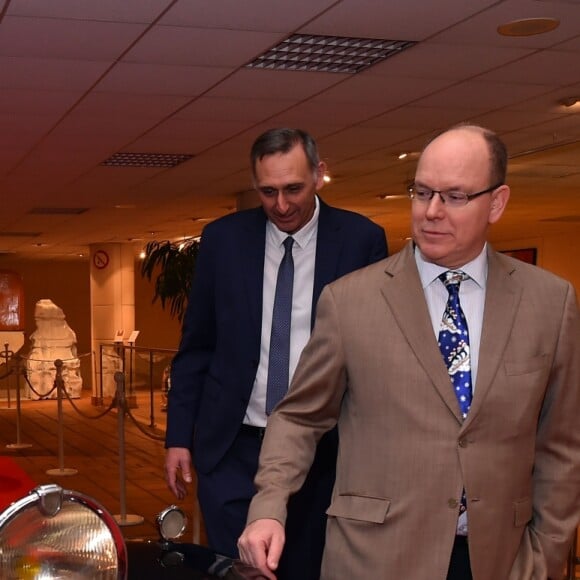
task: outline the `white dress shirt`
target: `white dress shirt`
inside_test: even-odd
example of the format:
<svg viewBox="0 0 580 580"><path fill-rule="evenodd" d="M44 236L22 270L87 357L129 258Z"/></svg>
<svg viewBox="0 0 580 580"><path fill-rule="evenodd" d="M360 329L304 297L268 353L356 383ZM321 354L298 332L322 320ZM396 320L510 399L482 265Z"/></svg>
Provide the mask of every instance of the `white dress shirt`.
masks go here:
<svg viewBox="0 0 580 580"><path fill-rule="evenodd" d="M290 348L289 379L290 383L302 351L310 337L317 234L320 203L316 196L316 205L314 213L310 221L292 235L294 242L292 252L294 264L294 277L292 303ZM262 427L266 425L267 419L265 411L267 381L273 307L278 269L284 254L283 242L289 235L276 227L272 222L268 221L266 227L266 241L263 284L263 297L260 359L249 403L245 415L244 424Z"/></svg>

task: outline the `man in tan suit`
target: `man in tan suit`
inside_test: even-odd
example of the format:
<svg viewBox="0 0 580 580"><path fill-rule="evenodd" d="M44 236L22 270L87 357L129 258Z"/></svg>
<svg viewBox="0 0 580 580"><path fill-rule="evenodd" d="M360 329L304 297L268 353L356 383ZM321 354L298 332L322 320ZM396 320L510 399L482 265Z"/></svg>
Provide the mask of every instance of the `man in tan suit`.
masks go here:
<svg viewBox="0 0 580 580"><path fill-rule="evenodd" d="M550 273L495 252L486 242L488 226L500 220L511 192L505 183L507 156L504 145L495 134L474 125L455 127L432 140L422 153L411 190L413 241L396 255L327 285L319 301L314 332L301 358L290 392L270 417L256 479L258 492L252 502L247 527L239 541L241 557L273 578L284 539L285 506L289 496L301 487L319 437L338 423L340 440L336 483L328 512L327 537L322 574L324 580L400 579L411 580L560 580L572 533L580 518L580 319L573 286ZM456 361L444 361L438 342L442 317L454 333ZM448 277L460 276L458 305L448 313ZM458 362L467 379L456 386L451 362ZM466 389L458 398L453 389Z"/></svg>

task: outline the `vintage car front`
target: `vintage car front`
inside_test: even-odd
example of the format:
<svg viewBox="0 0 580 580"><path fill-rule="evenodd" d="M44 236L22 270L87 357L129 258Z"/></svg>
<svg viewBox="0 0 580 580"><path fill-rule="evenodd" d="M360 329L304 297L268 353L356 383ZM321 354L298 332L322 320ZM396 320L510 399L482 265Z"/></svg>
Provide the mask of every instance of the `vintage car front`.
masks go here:
<svg viewBox="0 0 580 580"><path fill-rule="evenodd" d="M157 540L125 540L117 522L108 511L91 497L50 484L37 487L26 496L16 501L0 513L0 577L4 580L79 580L83 579L98 580L208 580L221 578L228 580L258 580L264 578L259 571L233 559L222 556L203 546L178 541L185 528L186 520L182 511L174 505L166 509L157 518L159 536Z"/></svg>

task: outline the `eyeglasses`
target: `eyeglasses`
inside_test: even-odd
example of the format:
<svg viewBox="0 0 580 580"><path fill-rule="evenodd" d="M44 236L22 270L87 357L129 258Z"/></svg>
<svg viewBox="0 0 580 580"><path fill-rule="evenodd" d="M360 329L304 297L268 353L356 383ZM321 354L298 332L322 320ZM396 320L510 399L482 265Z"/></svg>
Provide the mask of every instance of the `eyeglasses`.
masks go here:
<svg viewBox="0 0 580 580"><path fill-rule="evenodd" d="M453 190L445 191L430 189L430 188L412 183L408 188L408 194L411 199L426 203L430 201L436 193L439 195L443 203L451 207L459 207L467 205L468 202L477 197L492 192L500 187L504 183L499 183L482 191L470 194L460 191Z"/></svg>

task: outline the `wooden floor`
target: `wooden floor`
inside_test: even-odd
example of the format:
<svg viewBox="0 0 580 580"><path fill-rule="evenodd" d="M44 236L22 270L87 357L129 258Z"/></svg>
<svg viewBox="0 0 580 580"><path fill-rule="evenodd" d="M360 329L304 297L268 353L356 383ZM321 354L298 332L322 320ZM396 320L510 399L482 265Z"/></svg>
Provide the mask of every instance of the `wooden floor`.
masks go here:
<svg viewBox="0 0 580 580"><path fill-rule="evenodd" d="M175 502L188 513L189 525L184 540L204 544L206 540L193 492L182 502L178 502L166 487L163 475L164 449L162 439L166 422L161 393L154 393L152 405L150 392L137 390L130 402L130 414L139 422L137 426L130 417L125 417L123 435L125 442L125 475L123 482L125 493L125 509L121 506L122 488L120 470L119 424L117 410L112 410L97 418L106 411L107 407L93 406L89 392L83 392L82 398L73 400L74 406L67 400L62 401L62 419L60 423L57 400L39 401L22 400L20 416L20 437L18 438L16 405L13 399L9 407L6 399L0 400L0 453L12 457L37 484L56 483L62 487L84 493L94 498L126 524L121 526L126 538L158 538L155 523L156 514ZM19 440L24 444L31 444L28 448L14 449L10 446ZM136 515L145 519L139 525L128 525ZM72 475L62 475L70 468L78 471ZM47 470L57 471L58 475L48 475ZM580 565L576 575L580 578Z"/></svg>
<svg viewBox="0 0 580 580"><path fill-rule="evenodd" d="M59 422L58 404L56 400L36 401L22 400L20 414L20 430L17 429L17 413L15 401L0 400L0 453L12 457L37 484L55 483L66 489L82 492L94 498L118 518L126 538L157 538L155 515L174 502L185 510L189 518L188 530L184 539L204 544L205 538L192 492L183 502L178 502L166 487L163 474L164 449L162 439L166 421L160 393L153 395L154 413L151 418L151 397L149 392L135 392L129 408L130 413L138 422L137 426L129 416L125 415L123 434L125 442L125 476L121 479L120 468L121 462L118 412L114 409L102 415L108 407L92 405L90 392L84 391L80 399L62 401L62 421ZM14 449L13 443L30 444L28 448ZM141 516L144 522L133 526L134 516ZM77 470L76 474L66 475L69 469Z"/></svg>

